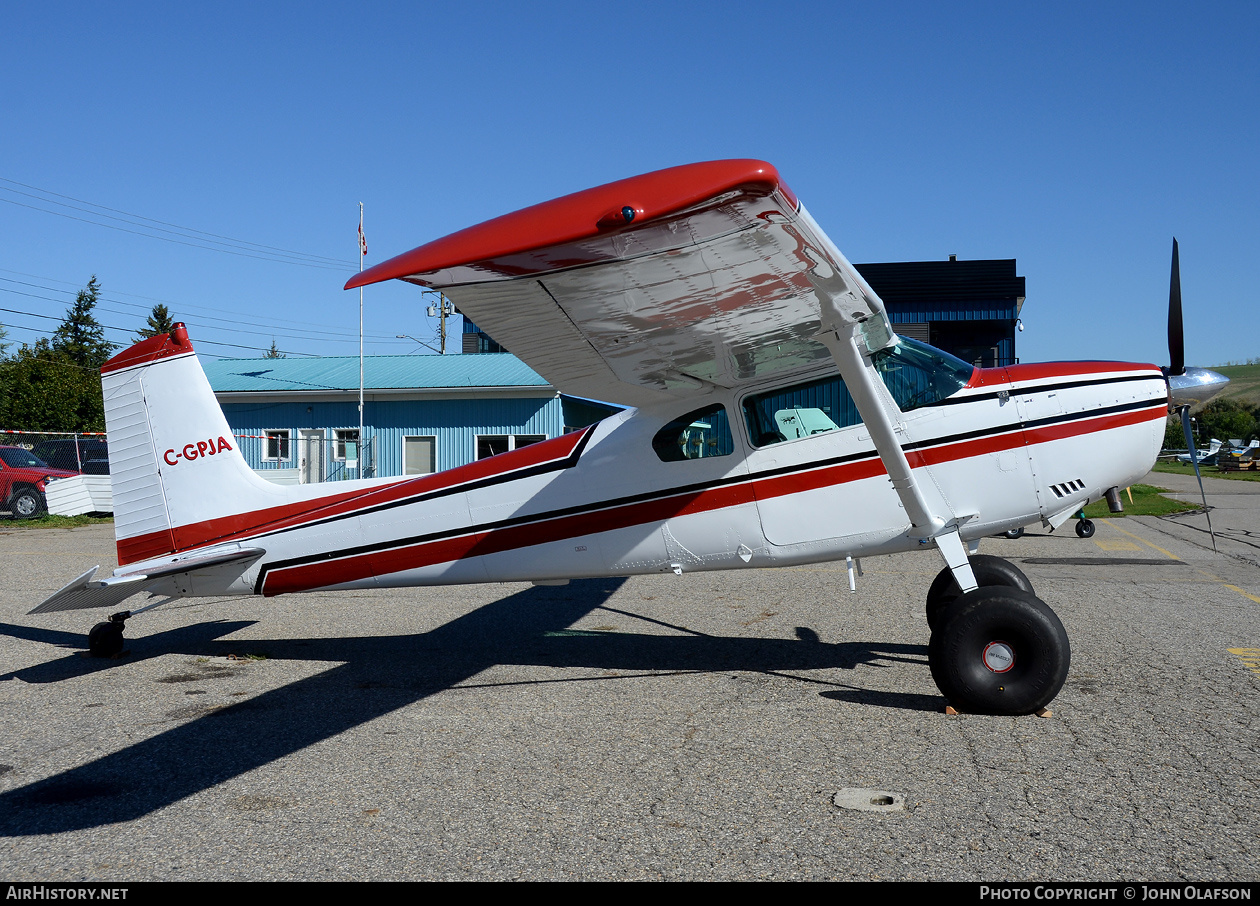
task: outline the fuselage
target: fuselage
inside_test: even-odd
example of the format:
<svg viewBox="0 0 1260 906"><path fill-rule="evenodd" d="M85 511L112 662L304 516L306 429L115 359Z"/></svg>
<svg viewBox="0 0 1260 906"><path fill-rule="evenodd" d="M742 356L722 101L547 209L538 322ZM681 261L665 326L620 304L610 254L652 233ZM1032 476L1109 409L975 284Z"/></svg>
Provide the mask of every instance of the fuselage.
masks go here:
<svg viewBox="0 0 1260 906"><path fill-rule="evenodd" d="M243 513L230 522L180 527L185 549L248 545L267 552L243 571L238 563L192 573L153 590L177 594L277 594L318 589L567 579L594 576L766 567L869 556L922 548L865 427L811 375L799 375L792 387L742 388L738 394L720 390L678 404L629 409L580 431L435 475L328 486L316 497ZM908 459L936 510L957 524L964 541L1041 521L1055 525L1109 488L1128 486L1147 472L1160 451L1167 411L1167 384L1154 365L1096 362L1068 362L973 370L963 386L937 398L904 400L895 425Z"/></svg>

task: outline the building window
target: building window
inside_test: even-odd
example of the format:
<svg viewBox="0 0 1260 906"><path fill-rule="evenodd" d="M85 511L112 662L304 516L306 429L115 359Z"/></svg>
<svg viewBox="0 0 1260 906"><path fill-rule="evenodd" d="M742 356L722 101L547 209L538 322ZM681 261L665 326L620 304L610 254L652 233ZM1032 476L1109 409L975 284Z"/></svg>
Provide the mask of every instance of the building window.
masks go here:
<svg viewBox="0 0 1260 906"><path fill-rule="evenodd" d="M334 446L333 457L335 461L343 462L347 460L358 461L358 451L359 433L358 429L334 429Z"/></svg>
<svg viewBox="0 0 1260 906"><path fill-rule="evenodd" d="M436 436L403 436L403 475L421 475L436 472L436 458L435 454L436 442Z"/></svg>
<svg viewBox="0 0 1260 906"><path fill-rule="evenodd" d="M264 430L264 447L263 462L287 462L290 458L290 432L286 430Z"/></svg>
<svg viewBox="0 0 1260 906"><path fill-rule="evenodd" d="M503 434L499 435L477 435L477 459L480 460L512 450L521 448L546 439L546 435L525 434L515 435Z"/></svg>

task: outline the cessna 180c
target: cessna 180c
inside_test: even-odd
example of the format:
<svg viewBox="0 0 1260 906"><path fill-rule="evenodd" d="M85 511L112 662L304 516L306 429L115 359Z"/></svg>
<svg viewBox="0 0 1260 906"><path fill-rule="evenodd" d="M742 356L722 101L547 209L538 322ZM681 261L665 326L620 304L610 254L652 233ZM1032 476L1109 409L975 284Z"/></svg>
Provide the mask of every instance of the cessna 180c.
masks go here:
<svg viewBox="0 0 1260 906"><path fill-rule="evenodd" d="M1041 709L1060 691L1069 666L1069 643L1060 621L1014 565L995 557L973 556L980 538L1037 522L1057 528L1084 505L1145 475L1159 453L1169 406L1211 396L1225 380L1182 365L1179 289L1172 366L1083 361L980 369L894 332L882 302L808 214L771 164L732 159L676 167L586 190L474 226L383 262L350 279L347 289L396 278L440 290L465 314L564 393L622 404L628 408L587 428L438 474L281 487L262 480L245 464L182 325L116 355L102 369L120 567L100 581L89 570L32 612L111 606L138 592L174 597L512 581L559 583L571 578L785 566L934 548L945 563L927 596L930 671L948 701L958 709L1015 715ZM89 650L106 656L122 649L125 610L92 629Z"/></svg>

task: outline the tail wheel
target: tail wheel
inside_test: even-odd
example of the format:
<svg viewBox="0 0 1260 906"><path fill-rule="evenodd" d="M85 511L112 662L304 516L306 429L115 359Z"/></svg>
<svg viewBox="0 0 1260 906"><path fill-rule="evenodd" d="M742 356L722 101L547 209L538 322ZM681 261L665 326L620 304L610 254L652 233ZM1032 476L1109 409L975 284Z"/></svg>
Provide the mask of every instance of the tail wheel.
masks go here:
<svg viewBox="0 0 1260 906"><path fill-rule="evenodd" d="M968 559L979 587L996 586L1016 588L1033 595L1033 586L1024 573L1008 560L990 555L974 555ZM940 614L961 595L961 590L950 569L946 567L935 578L928 591L926 611L929 628L935 631L940 621Z"/></svg>
<svg viewBox="0 0 1260 906"><path fill-rule="evenodd" d="M1070 662L1070 647L1065 628L1051 609L1033 594L1016 588L982 587L959 597L945 612L929 643L929 664L935 682L950 704L962 711L1001 715L1031 714L1049 704L1060 691L1066 679Z"/></svg>
<svg viewBox="0 0 1260 906"><path fill-rule="evenodd" d="M123 631L124 623L111 620L96 624L89 633L88 638L89 651L92 657L111 657L121 652L124 645Z"/></svg>

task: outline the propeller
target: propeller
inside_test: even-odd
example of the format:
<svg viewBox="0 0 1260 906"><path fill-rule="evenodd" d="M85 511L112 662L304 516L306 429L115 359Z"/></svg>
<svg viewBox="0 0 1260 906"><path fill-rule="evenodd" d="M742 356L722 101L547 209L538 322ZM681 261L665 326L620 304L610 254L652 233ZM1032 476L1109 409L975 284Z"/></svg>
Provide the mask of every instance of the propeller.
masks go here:
<svg viewBox="0 0 1260 906"><path fill-rule="evenodd" d="M1189 413L1193 404L1205 402L1221 391L1229 381L1224 375L1202 368L1186 368L1184 361L1184 334L1178 244L1174 237L1173 243L1168 312L1168 342L1170 363L1165 373L1169 384L1170 406L1176 406L1187 442L1190 457L1199 486L1214 553L1217 548L1199 465L1197 448L1191 432Z"/></svg>

